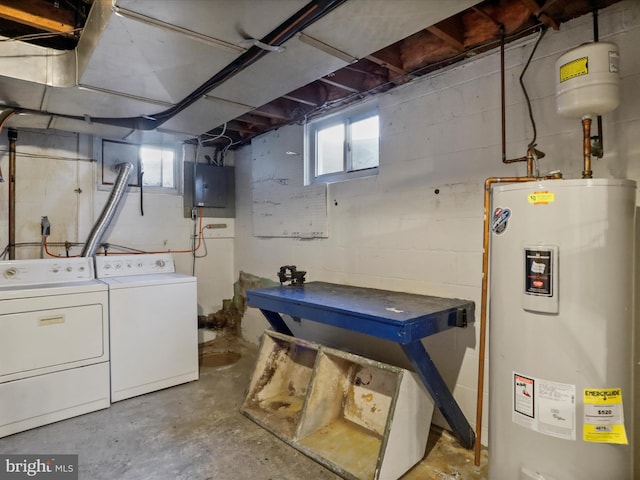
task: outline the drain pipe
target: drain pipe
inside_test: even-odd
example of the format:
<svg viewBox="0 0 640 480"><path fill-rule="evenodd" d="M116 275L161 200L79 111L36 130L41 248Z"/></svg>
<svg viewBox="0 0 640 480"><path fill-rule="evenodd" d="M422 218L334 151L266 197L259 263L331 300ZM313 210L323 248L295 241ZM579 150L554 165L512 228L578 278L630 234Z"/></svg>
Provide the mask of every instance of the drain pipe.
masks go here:
<svg viewBox="0 0 640 480"><path fill-rule="evenodd" d="M125 162L117 165L118 171L119 172L110 195L102 211L98 220L94 226L89 236L81 253L81 257L89 257L94 256L101 240L106 230L110 224L117 210L127 186L129 176L133 168L131 163Z"/></svg>
<svg viewBox="0 0 640 480"><path fill-rule="evenodd" d="M17 130L13 129L8 129L9 149L9 174L8 201L9 205L8 218L8 226L9 260L15 260L15 235L16 231L15 218L16 194L15 180L16 168L16 150Z"/></svg>

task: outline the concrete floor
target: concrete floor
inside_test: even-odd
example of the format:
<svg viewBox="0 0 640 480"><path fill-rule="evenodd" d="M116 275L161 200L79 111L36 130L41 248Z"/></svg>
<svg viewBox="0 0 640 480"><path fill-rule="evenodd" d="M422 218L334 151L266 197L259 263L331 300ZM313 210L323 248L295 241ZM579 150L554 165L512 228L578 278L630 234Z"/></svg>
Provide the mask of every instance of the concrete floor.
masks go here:
<svg viewBox="0 0 640 480"><path fill-rule="evenodd" d="M236 363L219 367L202 366L199 381L115 403L110 408L10 436L0 440L0 451L4 454L79 454L79 479L84 480L143 480L147 479L224 480L299 480L305 478L317 480L337 480L338 476L286 444L239 413L257 353L256 347L234 339L223 339L207 345L208 352L236 352L242 354ZM404 476L402 480L478 480L487 478L486 453L480 468L474 466L472 453L461 448L449 434L432 430L425 460Z"/></svg>

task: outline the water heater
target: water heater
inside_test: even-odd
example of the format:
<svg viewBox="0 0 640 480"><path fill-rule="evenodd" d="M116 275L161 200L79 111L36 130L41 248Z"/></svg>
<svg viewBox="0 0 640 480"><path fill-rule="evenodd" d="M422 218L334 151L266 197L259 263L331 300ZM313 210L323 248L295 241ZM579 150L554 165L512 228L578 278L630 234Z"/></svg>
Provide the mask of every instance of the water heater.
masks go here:
<svg viewBox="0 0 640 480"><path fill-rule="evenodd" d="M491 480L582 480L587 479L632 480L632 427L633 423L632 372L632 304L635 198L635 183L629 180L584 179L580 180L546 180L493 187L492 204L489 323L490 355L489 476Z"/></svg>

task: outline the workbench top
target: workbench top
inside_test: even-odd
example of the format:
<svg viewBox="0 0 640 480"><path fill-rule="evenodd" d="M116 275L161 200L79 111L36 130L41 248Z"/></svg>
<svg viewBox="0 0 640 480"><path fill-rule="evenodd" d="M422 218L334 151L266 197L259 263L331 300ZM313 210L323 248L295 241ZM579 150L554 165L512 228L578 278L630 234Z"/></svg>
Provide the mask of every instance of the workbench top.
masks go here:
<svg viewBox="0 0 640 480"><path fill-rule="evenodd" d="M247 301L250 306L332 325L404 343L453 327L463 327L473 321L474 303L467 300L455 299L320 282L310 282L300 286L279 286L247 291Z"/></svg>

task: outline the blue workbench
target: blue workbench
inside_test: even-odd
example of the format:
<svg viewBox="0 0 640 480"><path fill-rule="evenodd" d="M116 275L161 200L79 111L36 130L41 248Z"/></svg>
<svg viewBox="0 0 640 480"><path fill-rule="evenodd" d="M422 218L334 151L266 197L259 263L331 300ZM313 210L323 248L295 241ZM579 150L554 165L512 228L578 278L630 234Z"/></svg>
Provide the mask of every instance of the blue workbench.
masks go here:
<svg viewBox="0 0 640 480"><path fill-rule="evenodd" d="M399 344L443 415L463 446L470 449L474 446L475 435L473 431L423 345L420 339L454 327L465 328L474 318L474 303L466 300L453 299L310 281L302 286L279 286L247 291L247 302L249 306L259 308L275 331L294 336L280 314L325 324L392 341Z"/></svg>

